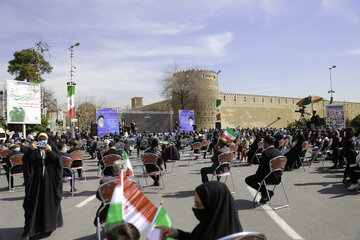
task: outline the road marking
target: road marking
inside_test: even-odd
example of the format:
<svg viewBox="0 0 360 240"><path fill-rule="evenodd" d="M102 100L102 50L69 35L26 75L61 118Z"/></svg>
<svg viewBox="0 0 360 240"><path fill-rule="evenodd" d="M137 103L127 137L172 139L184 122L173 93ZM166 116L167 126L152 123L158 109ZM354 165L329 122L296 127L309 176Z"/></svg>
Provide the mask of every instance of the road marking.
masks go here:
<svg viewBox="0 0 360 240"><path fill-rule="evenodd" d="M298 240L302 240L304 239L282 219L268 204L264 204L260 206L262 207L262 209L272 218L275 223L279 225L279 226L291 239ZM254 197L256 193L256 190L248 186L247 187L249 191L252 195ZM258 195L256 200L258 201L260 197L258 193Z"/></svg>
<svg viewBox="0 0 360 240"><path fill-rule="evenodd" d="M80 208L84 206L88 203L96 198L96 195L92 195L94 196L91 196L75 206L75 207Z"/></svg>

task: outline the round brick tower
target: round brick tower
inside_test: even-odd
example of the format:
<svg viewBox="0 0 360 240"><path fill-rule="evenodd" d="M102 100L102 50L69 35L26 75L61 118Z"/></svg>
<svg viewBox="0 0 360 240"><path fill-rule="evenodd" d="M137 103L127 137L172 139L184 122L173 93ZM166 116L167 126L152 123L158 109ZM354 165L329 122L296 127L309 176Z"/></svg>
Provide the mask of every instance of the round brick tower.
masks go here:
<svg viewBox="0 0 360 240"><path fill-rule="evenodd" d="M179 84L174 83L173 89L172 102L174 113L174 121L179 121L179 110L194 110L195 116L195 123L198 129L205 128L215 128L216 116L216 101L219 97L218 74L217 72L205 70L189 70L175 73L173 77L175 82L179 82Z"/></svg>

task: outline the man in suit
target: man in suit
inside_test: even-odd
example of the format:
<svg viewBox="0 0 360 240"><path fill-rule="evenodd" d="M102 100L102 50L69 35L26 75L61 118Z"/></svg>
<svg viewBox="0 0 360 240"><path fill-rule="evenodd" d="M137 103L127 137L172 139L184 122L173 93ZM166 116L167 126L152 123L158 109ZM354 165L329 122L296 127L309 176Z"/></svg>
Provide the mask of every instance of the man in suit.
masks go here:
<svg viewBox="0 0 360 240"><path fill-rule="evenodd" d="M207 167L201 168L201 174L202 182L209 182L207 174L212 174L219 165L218 156L223 153L228 152L230 152L230 150L228 146L226 145L227 143L226 139L222 138L220 138L215 148L214 154L211 159L213 163L211 167Z"/></svg>
<svg viewBox="0 0 360 240"><path fill-rule="evenodd" d="M281 152L274 147L274 139L271 135L264 136L264 146L265 150L263 151L260 159L258 168L255 174L247 177L245 180L246 184L255 189L258 190L261 182L270 172L270 168L269 164L270 160L278 156L282 155ZM276 184L280 183L281 179L281 172L275 172L266 179L266 182L272 184ZM262 196L260 202L265 203L270 200L267 195L266 189L263 184L260 190ZM270 189L269 194L271 198L274 193Z"/></svg>

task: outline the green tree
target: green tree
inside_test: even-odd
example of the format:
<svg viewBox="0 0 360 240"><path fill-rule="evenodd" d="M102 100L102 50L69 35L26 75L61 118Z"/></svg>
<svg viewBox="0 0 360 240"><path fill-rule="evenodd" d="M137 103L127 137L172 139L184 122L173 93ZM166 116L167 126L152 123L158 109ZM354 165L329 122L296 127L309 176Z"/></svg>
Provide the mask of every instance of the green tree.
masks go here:
<svg viewBox="0 0 360 240"><path fill-rule="evenodd" d="M360 115L358 115L350 121L350 126L354 127L355 128L359 128L360 126Z"/></svg>
<svg viewBox="0 0 360 240"><path fill-rule="evenodd" d="M41 76L42 74L47 73L51 73L53 68L48 61L44 60L43 53L49 51L49 47L45 42L39 41L41 42L36 43L38 51L33 48L25 49L18 51L14 52L14 60L9 61L8 72L12 75L16 75L15 80L31 82L38 83L45 81Z"/></svg>

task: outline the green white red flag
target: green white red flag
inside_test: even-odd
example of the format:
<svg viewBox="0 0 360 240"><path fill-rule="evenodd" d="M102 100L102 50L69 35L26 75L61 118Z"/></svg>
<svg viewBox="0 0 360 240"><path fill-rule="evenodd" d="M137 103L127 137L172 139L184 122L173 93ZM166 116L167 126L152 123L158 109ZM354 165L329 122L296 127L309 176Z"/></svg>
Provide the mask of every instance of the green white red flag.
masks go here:
<svg viewBox="0 0 360 240"><path fill-rule="evenodd" d="M67 94L68 110L68 118L75 118L75 86L68 86L67 89Z"/></svg>
<svg viewBox="0 0 360 240"><path fill-rule="evenodd" d="M127 168L126 172L126 176L134 176L134 173L131 163L127 154L125 150L124 153L124 160L126 164Z"/></svg>
<svg viewBox="0 0 360 240"><path fill-rule="evenodd" d="M162 206L163 205L160 205L157 212L155 217L151 224L149 229L145 237L145 240L160 240L160 236L161 230L154 227L159 226L163 226L167 227L172 228L172 223L168 215ZM171 238L166 238L169 239L173 239Z"/></svg>
<svg viewBox="0 0 360 240"><path fill-rule="evenodd" d="M219 122L221 119L221 101L222 100L218 99L216 101L216 118Z"/></svg>
<svg viewBox="0 0 360 240"><path fill-rule="evenodd" d="M227 127L224 132L222 136L222 138L225 138L229 143L233 142L236 138L238 134L232 130L228 127Z"/></svg>
<svg viewBox="0 0 360 240"><path fill-rule="evenodd" d="M105 228L122 222L127 222L131 223L141 232L151 223L154 218L156 214L157 210L156 206L140 191L141 190L124 175L122 170L118 181L113 193L106 221Z"/></svg>

